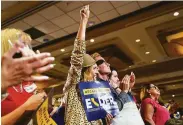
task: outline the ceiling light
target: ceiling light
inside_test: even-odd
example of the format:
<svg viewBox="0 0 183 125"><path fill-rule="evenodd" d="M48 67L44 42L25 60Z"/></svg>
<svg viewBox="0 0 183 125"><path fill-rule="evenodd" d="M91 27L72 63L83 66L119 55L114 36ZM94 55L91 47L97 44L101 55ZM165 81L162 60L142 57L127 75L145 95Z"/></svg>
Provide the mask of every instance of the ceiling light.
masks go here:
<svg viewBox="0 0 183 125"><path fill-rule="evenodd" d="M94 39L90 39L90 41L92 44L95 40Z"/></svg>
<svg viewBox="0 0 183 125"><path fill-rule="evenodd" d="M44 42L49 42L49 39L48 38L44 38L43 41Z"/></svg>
<svg viewBox="0 0 183 125"><path fill-rule="evenodd" d="M89 21L88 24L90 26L92 26L96 23L93 21Z"/></svg>
<svg viewBox="0 0 183 125"><path fill-rule="evenodd" d="M63 52L66 50L64 49L59 50L62 52Z"/></svg>
<svg viewBox="0 0 183 125"><path fill-rule="evenodd" d="M175 97L175 95L172 95L172 97Z"/></svg>
<svg viewBox="0 0 183 125"><path fill-rule="evenodd" d="M131 66L128 67L131 68Z"/></svg>
<svg viewBox="0 0 183 125"><path fill-rule="evenodd" d="M137 44L139 41L140 43L140 39L136 39Z"/></svg>
<svg viewBox="0 0 183 125"><path fill-rule="evenodd" d="M156 60L152 60L152 62L156 62Z"/></svg>
<svg viewBox="0 0 183 125"><path fill-rule="evenodd" d="M172 15L177 16L179 15L179 12L173 12L175 13Z"/></svg>
<svg viewBox="0 0 183 125"><path fill-rule="evenodd" d="M147 54L147 55L151 53L148 51L144 53Z"/></svg>

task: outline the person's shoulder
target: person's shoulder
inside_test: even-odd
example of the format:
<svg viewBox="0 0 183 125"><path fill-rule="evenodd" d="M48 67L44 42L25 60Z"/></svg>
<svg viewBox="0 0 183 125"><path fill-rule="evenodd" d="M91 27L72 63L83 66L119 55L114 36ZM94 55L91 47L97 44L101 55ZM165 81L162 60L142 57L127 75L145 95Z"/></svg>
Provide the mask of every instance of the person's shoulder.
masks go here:
<svg viewBox="0 0 183 125"><path fill-rule="evenodd" d="M146 102L147 101L151 101L153 99L149 98L144 98L146 99L142 100Z"/></svg>
<svg viewBox="0 0 183 125"><path fill-rule="evenodd" d="M155 101L153 99L149 98L145 98L142 102L144 103L153 104L154 106Z"/></svg>

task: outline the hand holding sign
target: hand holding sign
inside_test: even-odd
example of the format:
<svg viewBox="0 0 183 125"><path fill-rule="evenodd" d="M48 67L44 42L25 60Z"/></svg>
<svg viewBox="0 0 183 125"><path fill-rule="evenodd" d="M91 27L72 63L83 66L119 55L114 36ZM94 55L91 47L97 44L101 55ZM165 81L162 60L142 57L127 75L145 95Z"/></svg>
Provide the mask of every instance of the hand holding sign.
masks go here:
<svg viewBox="0 0 183 125"><path fill-rule="evenodd" d="M43 92L44 93L39 93L35 95L32 95L24 104L26 110L33 110L37 109L39 105L43 102L43 97L47 95Z"/></svg>
<svg viewBox="0 0 183 125"><path fill-rule="evenodd" d="M106 118L107 125L110 125L111 121L112 121L113 117L112 115L108 113L108 115L107 113L105 120Z"/></svg>

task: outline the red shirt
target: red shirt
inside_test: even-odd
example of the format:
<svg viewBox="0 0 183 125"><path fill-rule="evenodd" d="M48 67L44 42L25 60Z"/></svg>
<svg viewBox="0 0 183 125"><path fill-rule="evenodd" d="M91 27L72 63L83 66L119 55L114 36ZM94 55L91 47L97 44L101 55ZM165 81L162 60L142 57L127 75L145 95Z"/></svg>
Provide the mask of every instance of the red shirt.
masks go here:
<svg viewBox="0 0 183 125"><path fill-rule="evenodd" d="M6 98L2 101L1 102L1 116L3 116L13 111L17 108L23 104L27 101L29 97L33 95L33 93L29 93L25 91L25 89L21 89L24 91L21 92L17 92L13 87L9 87L7 91L9 94L7 98ZM29 82L25 82L23 83L22 84L23 88L24 88L25 85L32 84ZM20 91L20 85L17 85L16 87L18 91Z"/></svg>
<svg viewBox="0 0 183 125"><path fill-rule="evenodd" d="M166 122L169 118L170 120L170 115L167 109L162 106L154 100L150 98L147 98L143 100L141 104L141 112L143 120L144 118L144 111L145 105L150 104L154 107L155 113L153 115L153 121L154 121L156 125L165 125Z"/></svg>

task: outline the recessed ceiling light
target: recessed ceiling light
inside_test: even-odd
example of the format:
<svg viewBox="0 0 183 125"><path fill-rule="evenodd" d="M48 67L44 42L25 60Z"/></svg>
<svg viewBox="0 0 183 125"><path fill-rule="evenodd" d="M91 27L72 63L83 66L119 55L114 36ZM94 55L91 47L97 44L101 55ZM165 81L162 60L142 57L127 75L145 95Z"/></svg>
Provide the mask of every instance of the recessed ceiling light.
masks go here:
<svg viewBox="0 0 183 125"><path fill-rule="evenodd" d="M173 12L175 13L172 15L177 16L179 15L179 12Z"/></svg>
<svg viewBox="0 0 183 125"><path fill-rule="evenodd" d="M172 95L172 97L175 97L175 95Z"/></svg>
<svg viewBox="0 0 183 125"><path fill-rule="evenodd" d="M131 66L128 67L131 68Z"/></svg>
<svg viewBox="0 0 183 125"><path fill-rule="evenodd" d="M140 39L136 39L137 44L139 41L140 43Z"/></svg>
<svg viewBox="0 0 183 125"><path fill-rule="evenodd" d="M144 53L147 54L147 55L151 53L148 51Z"/></svg>
<svg viewBox="0 0 183 125"><path fill-rule="evenodd" d="M156 62L156 60L152 60L152 62Z"/></svg>
<svg viewBox="0 0 183 125"><path fill-rule="evenodd" d="M89 21L88 24L90 26L92 26L96 23L93 21Z"/></svg>
<svg viewBox="0 0 183 125"><path fill-rule="evenodd" d="M95 40L94 39L90 39L90 41L92 44Z"/></svg>
<svg viewBox="0 0 183 125"><path fill-rule="evenodd" d="M63 52L66 50L64 49L59 50L62 52Z"/></svg>
<svg viewBox="0 0 183 125"><path fill-rule="evenodd" d="M44 38L43 41L44 42L49 42L49 39L48 38Z"/></svg>

